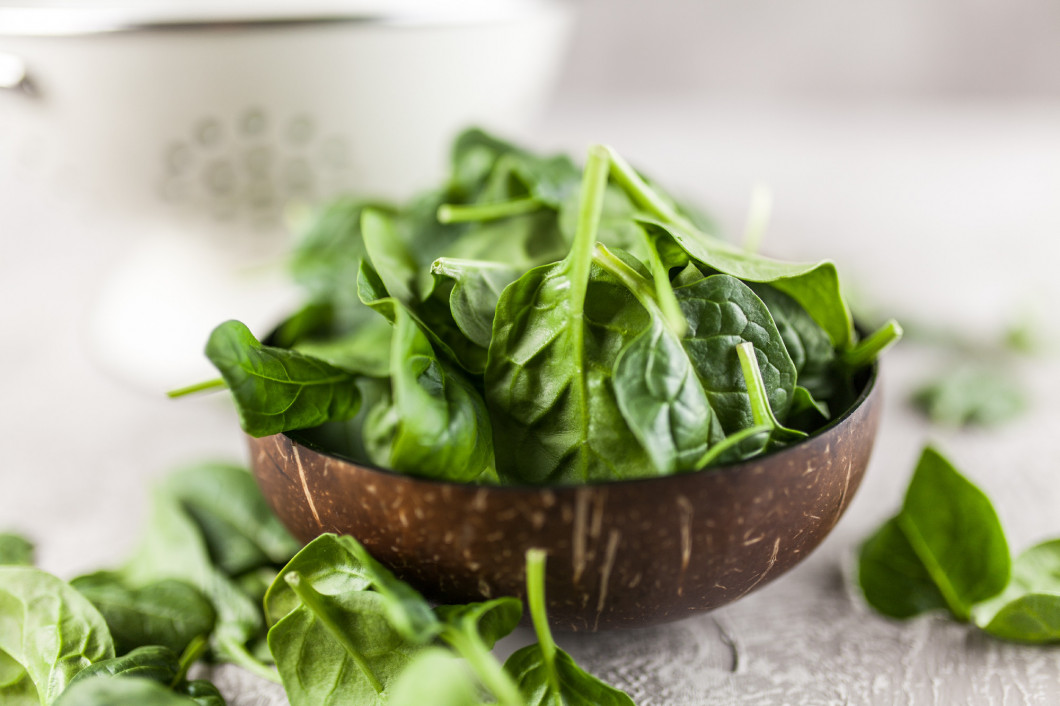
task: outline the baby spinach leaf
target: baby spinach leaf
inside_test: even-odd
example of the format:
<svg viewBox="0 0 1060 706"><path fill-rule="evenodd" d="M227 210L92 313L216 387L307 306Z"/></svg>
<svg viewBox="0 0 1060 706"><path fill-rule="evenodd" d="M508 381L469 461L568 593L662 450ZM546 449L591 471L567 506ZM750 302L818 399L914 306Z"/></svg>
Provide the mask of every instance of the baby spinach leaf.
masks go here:
<svg viewBox="0 0 1060 706"><path fill-rule="evenodd" d="M377 402L366 421L366 432L370 438L373 458L382 465L410 474L462 481L474 480L492 462L493 452L491 428L484 401L471 384L456 370L437 357L419 322L401 305L394 302L391 310L394 326L391 348L391 394Z"/></svg>
<svg viewBox="0 0 1060 706"><path fill-rule="evenodd" d="M470 341L457 326L446 304L430 299L413 310L390 295L377 273L366 260L361 267L358 278L358 290L363 303L381 315L393 325L396 321L399 308L410 316L429 341L433 349L448 360L474 374L481 373L485 366L486 350Z"/></svg>
<svg viewBox="0 0 1060 706"><path fill-rule="evenodd" d="M442 623L440 637L466 659L481 682L503 705L522 706L519 689L497 660L489 652L498 639L512 633L522 617L522 602L516 598L506 597L485 602L454 606L441 606L435 610Z"/></svg>
<svg viewBox="0 0 1060 706"><path fill-rule="evenodd" d="M529 550L527 554L527 598L535 631L539 642L521 649L512 654L503 667L517 682L527 706L562 704L573 706L633 706L633 700L623 692L608 685L581 669L567 653L557 647L548 626L544 597L545 565L545 553L541 550Z"/></svg>
<svg viewBox="0 0 1060 706"><path fill-rule="evenodd" d="M977 625L993 636L1008 640L1032 643L1050 643L1060 641L1060 540L1051 540L1032 547L1018 556L1013 563L1011 579L1001 594L975 607L973 614Z"/></svg>
<svg viewBox="0 0 1060 706"><path fill-rule="evenodd" d="M997 426L1016 418L1025 412L1029 405L1028 398L1021 384L1002 368L996 365L988 366L970 366L966 365L951 368L941 373L933 380L916 391L912 397L913 404L932 422L952 426Z"/></svg>
<svg viewBox="0 0 1060 706"><path fill-rule="evenodd" d="M187 696L177 693L158 683L149 679L137 678L128 678L116 679L100 676L80 681L69 688L56 703L56 706L192 706L209 704L212 706L218 702L200 702Z"/></svg>
<svg viewBox="0 0 1060 706"><path fill-rule="evenodd" d="M721 437L720 426L678 334L672 330L648 283L637 272L598 244L594 260L622 282L635 296L650 316L650 325L622 349L615 362L613 381L616 400L626 422L652 460L657 472L665 474L696 469L712 440Z"/></svg>
<svg viewBox="0 0 1060 706"><path fill-rule="evenodd" d="M303 338L293 345L293 349L297 352L323 361L346 371L372 377L386 377L390 375L389 355L391 332L391 327L378 317L374 316L355 330L345 334L328 338Z"/></svg>
<svg viewBox="0 0 1060 706"><path fill-rule="evenodd" d="M426 648L418 653L398 676L390 692L387 706L423 706L427 704L434 706L473 706L481 702L475 677L467 664L443 648Z"/></svg>
<svg viewBox="0 0 1060 706"><path fill-rule="evenodd" d="M612 175L636 204L650 215L638 217L638 221L653 231L653 237L665 240L667 234L678 247L699 264L719 273L727 274L748 282L768 283L797 300L827 333L836 347L845 348L854 341L854 332L851 314L841 294L835 265L829 261L809 265L780 262L741 249L703 233L668 200L654 189L613 150L609 150Z"/></svg>
<svg viewBox="0 0 1060 706"><path fill-rule="evenodd" d="M376 560L352 537L327 533L319 536L304 547L280 572L264 598L265 613L270 624L274 624L300 604L300 599L284 578L288 573L296 572L317 591L325 595L334 595L355 591L374 591L383 597L382 605L388 621L409 642L422 643L434 638L441 626L427 602L411 587L394 577L392 573Z"/></svg>
<svg viewBox="0 0 1060 706"><path fill-rule="evenodd" d="M27 539L20 535L12 533L0 533L0 565L17 565L32 566L34 562L34 545Z"/></svg>
<svg viewBox="0 0 1060 706"><path fill-rule="evenodd" d="M990 598L1002 591L1009 579L1010 561L1007 543L994 509L986 495L963 476L935 449L927 447L921 456L908 489L901 511L863 545L859 565L859 581L866 599L878 611L892 617L907 618L924 611L945 607L959 620L968 620L972 605Z"/></svg>
<svg viewBox="0 0 1060 706"><path fill-rule="evenodd" d="M285 528L271 509L250 473L245 468L219 463L203 463L178 470L168 475L160 485L161 491L176 499L196 523L208 549L213 564L231 577L264 566L285 564L302 546Z"/></svg>
<svg viewBox="0 0 1060 706"><path fill-rule="evenodd" d="M650 229L656 229L654 237L663 238L667 235L698 264L711 270L749 282L766 283L794 298L828 334L835 347L849 346L854 339L852 317L840 292L838 276L834 263L827 260L812 264L786 263L744 251L723 241L697 238L675 225L644 217L639 221Z"/></svg>
<svg viewBox="0 0 1060 706"><path fill-rule="evenodd" d="M373 591L350 590L328 595L319 592L296 571L284 570L283 580L298 599L299 605L279 620L269 631L269 645L283 680L284 687L292 706L331 704L385 704L383 695L395 677L409 661L417 647L406 640L387 620L386 597Z"/></svg>
<svg viewBox="0 0 1060 706"><path fill-rule="evenodd" d="M837 373L835 366L836 354L828 334L806 311L794 298L771 286L762 284L753 284L749 286L768 308L795 367L798 382L813 398L824 399L830 397L835 391Z"/></svg>
<svg viewBox="0 0 1060 706"><path fill-rule="evenodd" d="M378 274L389 294L403 304L410 306L419 301L426 292L426 288L421 288L419 269L416 261L409 249L397 234L392 220L382 212L367 208L362 214L361 226L365 245L373 267Z"/></svg>
<svg viewBox="0 0 1060 706"><path fill-rule="evenodd" d="M114 657L114 646L104 618L88 600L60 579L33 567L19 566L0 566L0 701L33 703L31 697L44 706L53 704L78 672L91 664Z"/></svg>
<svg viewBox="0 0 1060 706"><path fill-rule="evenodd" d="M796 381L796 370L778 330L764 304L751 289L734 277L723 275L700 276L695 270L686 270L678 280L674 291L688 322L688 331L683 342L712 407L727 435L756 424L741 365L736 352L738 345L745 342L754 345L771 411L783 421L791 405Z"/></svg>
<svg viewBox="0 0 1060 706"><path fill-rule="evenodd" d="M173 692L186 696L199 706L226 706L226 702L217 687L209 681L200 679L186 681L176 687Z"/></svg>
<svg viewBox="0 0 1060 706"><path fill-rule="evenodd" d="M235 663L267 679L277 680L275 672L252 656L246 643L261 636L265 627L261 610L236 584L233 580L213 564L206 542L198 526L177 499L159 489L152 495L152 510L149 523L134 554L121 570L128 586L139 587L165 579L185 580L195 586L210 600L216 615L215 627L210 637L211 650L216 659Z"/></svg>
<svg viewBox="0 0 1060 706"><path fill-rule="evenodd" d="M77 674L71 682L71 686L81 681L104 677L133 677L151 680L168 687L182 676L182 670L180 656L170 648L156 645L139 647L121 656L94 663Z"/></svg>
<svg viewBox="0 0 1060 706"><path fill-rule="evenodd" d="M592 254L607 175L607 154L601 149L591 149L582 187L582 204L574 246L564 261L532 269L505 289L498 303L484 383L495 434L507 442L496 449L500 478L532 483L573 482L620 477L648 466L651 462L627 429L614 397L610 379L616 354L645 326L644 313L626 290L606 278L587 296L592 277Z"/></svg>
<svg viewBox="0 0 1060 706"><path fill-rule="evenodd" d="M516 268L502 262L480 261L446 258L440 258L431 266L437 289L445 279L450 282L448 300L453 319L462 332L475 344L484 348L488 348L492 334L493 321L497 303L503 290L522 273Z"/></svg>
<svg viewBox="0 0 1060 706"><path fill-rule="evenodd" d="M206 347L206 355L221 373L235 400L243 429L249 434L260 437L295 429L310 427L329 421L348 419L356 414L360 401L354 375L327 363L293 351L262 345L243 323L229 320L213 330Z"/></svg>
<svg viewBox="0 0 1060 706"><path fill-rule="evenodd" d="M123 576L117 572L102 571L73 579L70 585L91 601L105 618L119 655L145 645L162 646L176 652L182 651L195 637L209 634L214 627L215 613L211 603L197 588L182 581L166 579L137 588L128 586Z"/></svg>

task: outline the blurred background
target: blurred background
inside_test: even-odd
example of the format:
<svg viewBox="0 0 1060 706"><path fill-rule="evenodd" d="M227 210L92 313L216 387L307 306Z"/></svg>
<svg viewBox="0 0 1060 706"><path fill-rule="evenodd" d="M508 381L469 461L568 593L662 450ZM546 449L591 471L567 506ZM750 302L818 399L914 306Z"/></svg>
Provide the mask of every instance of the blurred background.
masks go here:
<svg viewBox="0 0 1060 706"><path fill-rule="evenodd" d="M786 259L834 259L863 322L897 316L912 335L885 360L886 414L866 485L828 543L789 577L712 616L645 632L636 641L642 660L614 640L571 640L571 650L591 670L670 703L704 703L704 692L733 704L739 694L816 694L792 701L826 703L815 683L837 683L835 702L862 702L846 687L867 681L856 668L865 645L879 647L878 679L935 704L940 673L950 686L992 679L982 691L1035 682L1049 704L1058 697L1039 660L967 648L962 632L916 683L902 665L934 640L929 633L866 618L846 593L840 567L863 537L896 505L925 438L935 439L996 500L1014 548L1056 533L1056 406L1060 392L1054 304L1060 294L1060 4L1052 0L801 0L474 0L152 1L123 2L0 0L0 449L0 530L16 528L38 541L41 566L67 578L125 556L145 513L146 482L176 465L208 457L240 460L244 442L223 394L169 402L163 391L215 376L200 353L207 334L220 321L236 317L264 333L297 301L284 266L296 222L316 204L348 191L400 199L440 178L451 137L466 123L478 123L537 147L582 153L591 142L609 142L639 168L712 213L726 237L741 239L752 189L765 184L772 195L772 220L761 250ZM1015 378L989 386L985 406L1017 393L1019 413L988 429L929 423L904 404L911 390L946 373L966 358ZM755 655L739 674L700 668L727 629ZM846 620L799 656L787 646L833 624L838 613ZM277 703L242 681L239 704ZM711 682L711 691L684 682L692 675Z"/></svg>
<svg viewBox="0 0 1060 706"><path fill-rule="evenodd" d="M988 342L1028 319L1056 327L1050 305L1060 294L1060 70L1060 4L1046 0L891 0L883 2L744 0L507 0L455 2L336 0L301 3L42 2L0 0L0 331L0 368L6 371L0 427L8 455L0 521L57 540L43 544L43 561L66 575L120 553L131 539L99 517L139 516L142 484L128 481L207 454L239 458L242 440L221 397L168 402L163 391L214 375L199 353L211 327L236 317L265 332L295 301L284 267L293 221L316 203L349 191L401 198L439 179L451 136L465 123L476 122L541 148L581 153L592 142L608 142L648 173L713 213L726 236L740 239L752 188L767 184L773 196L772 222L761 249L784 258L837 260L846 285L865 320L893 316L922 329L956 329ZM890 454L899 468L910 468L920 436L898 438ZM913 378L919 367L898 364L892 385ZM1054 394L1039 381L1034 395Z"/></svg>

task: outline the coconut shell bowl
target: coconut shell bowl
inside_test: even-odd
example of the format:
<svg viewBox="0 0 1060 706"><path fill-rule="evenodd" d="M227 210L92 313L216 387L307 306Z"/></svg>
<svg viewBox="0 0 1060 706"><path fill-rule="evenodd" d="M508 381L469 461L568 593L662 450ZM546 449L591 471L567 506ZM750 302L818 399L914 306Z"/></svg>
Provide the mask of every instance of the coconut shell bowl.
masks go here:
<svg viewBox="0 0 1060 706"><path fill-rule="evenodd" d="M856 403L822 431L797 444L748 461L691 473L597 484L542 487L480 486L422 479L364 465L324 451L306 435L284 434L249 440L252 469L263 492L283 523L303 542L327 531L353 535L377 558L430 599L448 604L508 595L523 596L525 551L536 546L548 551L546 590L550 623L560 630L589 631L645 626L676 620L723 606L775 580L810 554L834 527L853 498L866 469L879 422L880 396L875 365L864 377Z"/></svg>

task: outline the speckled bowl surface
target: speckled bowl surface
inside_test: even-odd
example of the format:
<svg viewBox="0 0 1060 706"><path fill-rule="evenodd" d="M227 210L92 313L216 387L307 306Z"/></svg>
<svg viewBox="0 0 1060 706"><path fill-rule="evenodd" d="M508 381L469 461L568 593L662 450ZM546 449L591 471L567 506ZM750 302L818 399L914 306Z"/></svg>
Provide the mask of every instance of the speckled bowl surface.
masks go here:
<svg viewBox="0 0 1060 706"><path fill-rule="evenodd" d="M656 478L576 486L526 487L474 486L416 478L355 463L283 434L249 440L253 473L279 518L298 538L307 541L325 531L354 535L379 559L431 599L441 602L463 602L524 593L524 553L532 547L548 550L546 589L550 622L559 629L586 631L645 626L679 619L727 604L774 580L807 556L829 533L850 502L866 470L878 425L881 397L875 366L865 378L857 402L841 417L803 443L745 462L703 471Z"/></svg>

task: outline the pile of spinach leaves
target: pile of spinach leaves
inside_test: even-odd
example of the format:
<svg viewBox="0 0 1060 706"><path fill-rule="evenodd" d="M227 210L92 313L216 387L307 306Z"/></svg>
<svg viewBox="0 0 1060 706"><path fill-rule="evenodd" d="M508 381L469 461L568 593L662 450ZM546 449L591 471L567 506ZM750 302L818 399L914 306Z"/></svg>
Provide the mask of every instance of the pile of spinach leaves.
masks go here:
<svg viewBox="0 0 1060 706"><path fill-rule="evenodd" d="M859 586L870 607L887 616L904 620L929 611L948 611L956 620L973 623L988 634L1006 640L1029 643L1060 643L1060 539L1037 544L1012 560L1002 526L989 498L933 447L925 448L913 474L900 512L881 526L861 547L858 574Z"/></svg>
<svg viewBox="0 0 1060 706"><path fill-rule="evenodd" d="M198 660L233 662L261 676L280 681L268 650L262 598L275 576L300 547L272 513L247 470L222 464L204 464L175 471L153 490L151 514L137 549L121 568L79 576L67 582L32 566L32 544L17 535L0 534L0 702L16 705L102 706L113 704L156 704L224 706L224 699L208 681L186 679L188 668Z"/></svg>
<svg viewBox="0 0 1060 706"><path fill-rule="evenodd" d="M639 174L609 147L593 146L582 171L566 156L541 157L474 129L456 139L448 182L401 207L345 198L326 207L292 256L294 276L311 293L308 303L279 326L265 345L237 320L216 327L205 350L223 378L170 394L226 386L234 397L244 431L255 436L314 428L337 454L411 474L458 481L518 483L570 483L671 474L742 459L796 442L844 412L855 398L855 376L902 333L893 321L859 342L833 263L790 264L740 249L709 234L710 225Z"/></svg>
<svg viewBox="0 0 1060 706"><path fill-rule="evenodd" d="M553 640L544 608L545 553L536 549L527 554L527 597L539 643L518 650L502 665L491 652L496 641L512 632L522 619L523 605L517 597L506 597L465 605L434 606L381 565L353 537L324 534L302 548L280 525L246 470L221 464L204 464L172 473L153 492L153 509L139 547L120 569L92 573L66 582L33 566L33 545L18 534L0 533L0 703L13 706L225 706L221 693L208 680L188 678L188 669L200 661L233 663L283 685L292 706L420 706L426 702L438 706L532 706L557 703L632 706L632 699L582 670Z"/></svg>

